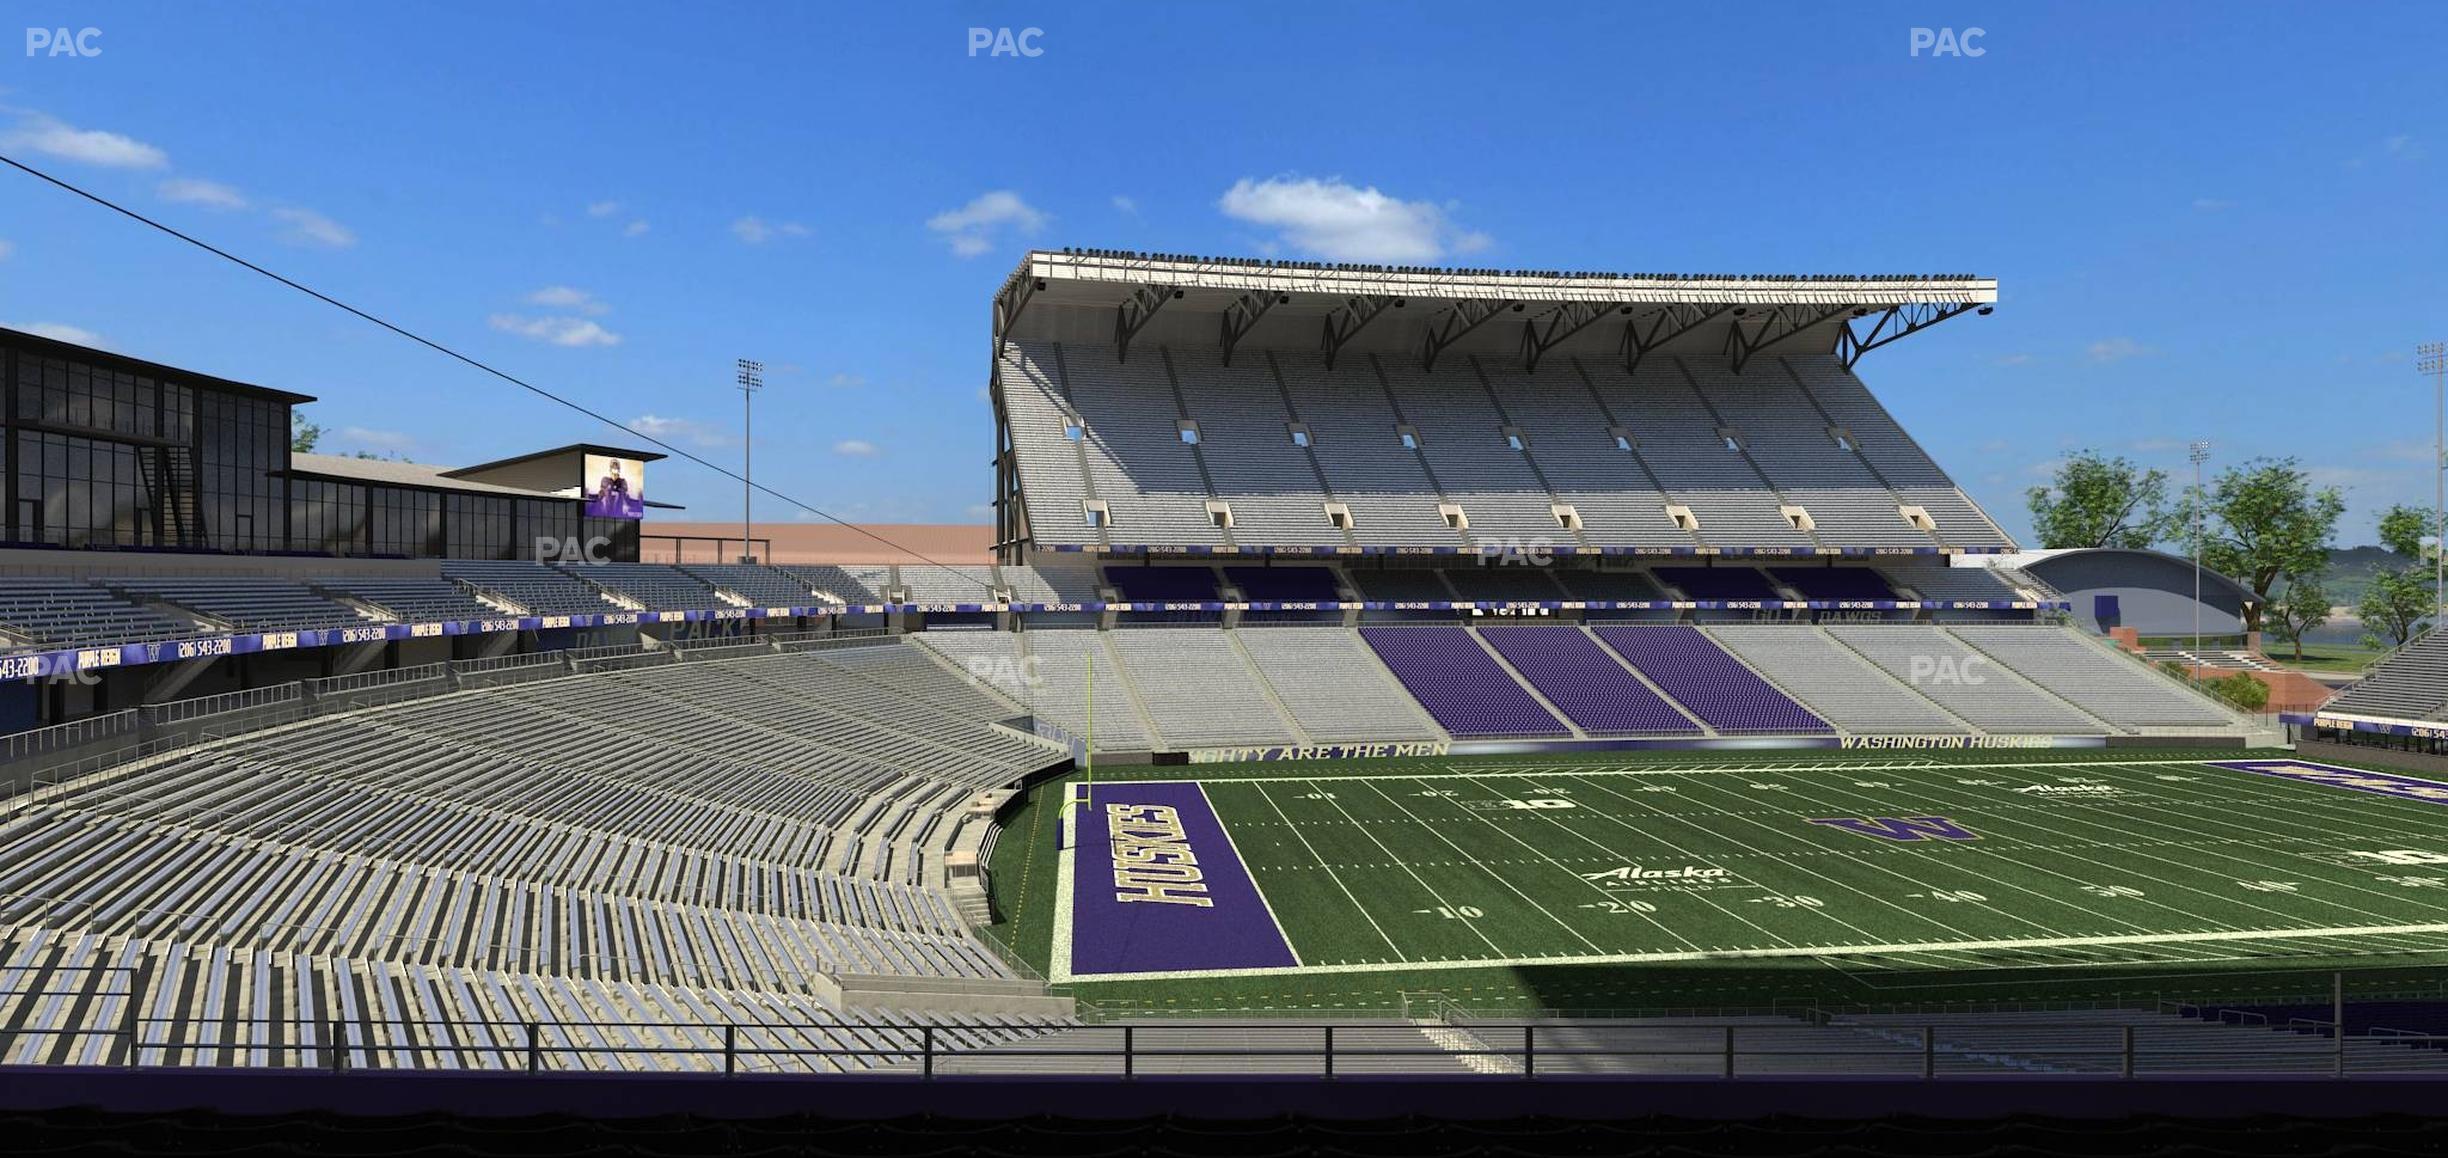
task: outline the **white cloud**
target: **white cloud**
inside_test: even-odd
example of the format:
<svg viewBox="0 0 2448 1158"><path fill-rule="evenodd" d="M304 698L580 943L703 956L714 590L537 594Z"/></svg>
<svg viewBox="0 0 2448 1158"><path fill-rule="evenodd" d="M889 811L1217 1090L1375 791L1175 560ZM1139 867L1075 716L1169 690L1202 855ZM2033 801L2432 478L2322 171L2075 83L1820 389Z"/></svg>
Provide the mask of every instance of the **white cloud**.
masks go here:
<svg viewBox="0 0 2448 1158"><path fill-rule="evenodd" d="M401 432L350 426L340 429L334 436L335 440L367 448L404 454L416 445L416 440L408 434Z"/></svg>
<svg viewBox="0 0 2448 1158"><path fill-rule="evenodd" d="M5 260L13 255L15 247L13 243L4 239L0 239L0 260Z"/></svg>
<svg viewBox="0 0 2448 1158"><path fill-rule="evenodd" d="M623 229L622 236L632 238L641 236L648 232L650 227L648 222L642 219L630 221Z"/></svg>
<svg viewBox="0 0 2448 1158"><path fill-rule="evenodd" d="M666 441L685 441L699 448L717 448L733 445L736 441L725 429L690 419L666 417L649 414L634 419L627 423L628 428L641 434Z"/></svg>
<svg viewBox="0 0 2448 1158"><path fill-rule="evenodd" d="M2382 143L2383 151L2390 156L2406 160L2418 160L2426 154L2423 146L2409 134L2396 134L2384 139Z"/></svg>
<svg viewBox="0 0 2448 1158"><path fill-rule="evenodd" d="M565 285L555 285L546 287L528 295L525 300L530 304L556 309L573 311L590 316L601 316L610 312L609 306L586 291Z"/></svg>
<svg viewBox="0 0 2448 1158"><path fill-rule="evenodd" d="M835 443L832 448L835 454L848 457L872 458L877 456L880 452L879 448L871 442L855 439L845 439Z"/></svg>
<svg viewBox="0 0 2448 1158"><path fill-rule="evenodd" d="M2107 364L2145 355L2155 352L2130 337L2118 336L2093 342L2086 349L2086 354L2093 363Z"/></svg>
<svg viewBox="0 0 2448 1158"><path fill-rule="evenodd" d="M4 323L9 328L50 339L89 347L108 348L101 336L89 330L66 324L43 322L25 323Z"/></svg>
<svg viewBox="0 0 2448 1158"><path fill-rule="evenodd" d="M1139 215L1139 207L1133 198L1123 195L1116 195L1111 198L1111 205L1119 212L1133 216Z"/></svg>
<svg viewBox="0 0 2448 1158"><path fill-rule="evenodd" d="M763 244L776 238L805 238L810 232L807 227L797 222L768 222L757 216L745 216L734 221L730 227L735 236L745 243L753 245Z"/></svg>
<svg viewBox="0 0 2448 1158"><path fill-rule="evenodd" d="M284 207L273 210L272 216L289 227L282 239L293 244L307 244L335 248L346 248L354 245L357 239L352 231L322 214L306 209L294 207Z"/></svg>
<svg viewBox="0 0 2448 1158"><path fill-rule="evenodd" d="M618 212L621 206L619 202L610 200L589 203L586 207L585 212L589 217L600 218L610 217Z"/></svg>
<svg viewBox="0 0 2448 1158"><path fill-rule="evenodd" d="M866 381L862 376L850 374L846 372L836 372L826 380L828 385L839 388L853 388L865 385Z"/></svg>
<svg viewBox="0 0 2448 1158"><path fill-rule="evenodd" d="M2033 355L2027 352L2003 355L1993 359L1993 364L2002 367L2031 365L2035 360Z"/></svg>
<svg viewBox="0 0 2448 1158"><path fill-rule="evenodd" d="M1007 230L1026 236L1039 232L1052 219L1049 215L1030 206L1014 191L1000 190L984 193L960 208L937 213L926 222L926 227L946 240L955 255L963 257L979 256L994 248L997 234Z"/></svg>
<svg viewBox="0 0 2448 1158"><path fill-rule="evenodd" d="M1261 181L1243 178L1223 194L1217 206L1227 217L1276 230L1278 235L1263 244L1333 260L1402 263L1430 262L1450 254L1473 253L1490 247L1494 240L1485 233L1463 229L1450 220L1447 208L1423 201L1402 201L1371 187L1357 187L1341 180L1280 176Z"/></svg>
<svg viewBox="0 0 2448 1158"><path fill-rule="evenodd" d="M115 132L79 129L42 113L23 113L16 128L0 140L13 149L26 150L65 160L113 168L160 169L169 165L165 151Z"/></svg>
<svg viewBox="0 0 2448 1158"><path fill-rule="evenodd" d="M249 202L237 189L222 183L196 178L171 178L157 185L157 195L168 202L198 205L208 209L225 211L249 208Z"/></svg>
<svg viewBox="0 0 2448 1158"><path fill-rule="evenodd" d="M609 346L619 344L620 336L607 330L592 319L562 316L531 317L505 313L491 315L488 322L494 330L564 347Z"/></svg>

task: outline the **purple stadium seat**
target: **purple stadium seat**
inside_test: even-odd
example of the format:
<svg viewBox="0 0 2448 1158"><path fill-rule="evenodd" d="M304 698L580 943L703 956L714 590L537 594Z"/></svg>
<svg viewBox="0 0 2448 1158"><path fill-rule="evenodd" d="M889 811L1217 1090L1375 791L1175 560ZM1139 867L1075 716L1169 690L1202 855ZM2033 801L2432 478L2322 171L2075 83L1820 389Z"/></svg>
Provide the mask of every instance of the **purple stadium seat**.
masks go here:
<svg viewBox="0 0 2448 1158"><path fill-rule="evenodd" d="M1682 624L1634 627L1597 627L1596 633L1666 693L1721 733L1824 733L1834 730L1824 721L1770 685L1696 629Z"/></svg>
<svg viewBox="0 0 2448 1158"><path fill-rule="evenodd" d="M1208 602L1220 599L1215 571L1211 568L1200 566L1152 566L1132 567L1111 566L1104 568L1108 581L1119 590L1124 600L1132 602Z"/></svg>
<svg viewBox="0 0 2448 1158"><path fill-rule="evenodd" d="M1898 597L1877 572L1867 567L1778 567L1768 569L1775 578L1812 600L1847 601L1893 600Z"/></svg>
<svg viewBox="0 0 2448 1158"><path fill-rule="evenodd" d="M1745 566L1720 567L1654 567L1656 577L1678 588L1694 600L1731 600L1738 601L1782 599L1757 568Z"/></svg>
<svg viewBox="0 0 2448 1158"><path fill-rule="evenodd" d="M1461 627L1362 627L1362 635L1417 700L1454 736L1550 736L1569 732Z"/></svg>
<svg viewBox="0 0 2448 1158"><path fill-rule="evenodd" d="M1574 723L1587 732L1692 735L1701 730L1620 665L1600 644L1575 627L1498 626L1480 628L1480 632L1519 673Z"/></svg>
<svg viewBox="0 0 2448 1158"><path fill-rule="evenodd" d="M1331 602L1339 599L1332 571L1322 567L1297 566L1269 567L1228 566L1223 569L1227 578L1247 599L1259 601Z"/></svg>

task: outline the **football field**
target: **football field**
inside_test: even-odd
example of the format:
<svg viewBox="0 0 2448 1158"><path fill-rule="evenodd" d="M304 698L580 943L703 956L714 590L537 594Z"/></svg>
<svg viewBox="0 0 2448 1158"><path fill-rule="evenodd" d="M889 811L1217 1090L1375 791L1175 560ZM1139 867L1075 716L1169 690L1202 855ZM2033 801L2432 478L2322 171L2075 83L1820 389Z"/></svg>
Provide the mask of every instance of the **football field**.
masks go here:
<svg viewBox="0 0 2448 1158"><path fill-rule="evenodd" d="M1862 977L1927 970L2234 963L2448 954L2448 785L2285 759L2276 752L2257 759L1857 760L1651 763L1419 761L1381 772L1341 764L1319 776L1227 765L1177 769L1174 779L1099 780L1089 804L1072 803L1049 933L1049 979L1069 983L1268 981L1309 986L1376 973L1432 985L1438 972L1507 968L1810 964Z"/></svg>

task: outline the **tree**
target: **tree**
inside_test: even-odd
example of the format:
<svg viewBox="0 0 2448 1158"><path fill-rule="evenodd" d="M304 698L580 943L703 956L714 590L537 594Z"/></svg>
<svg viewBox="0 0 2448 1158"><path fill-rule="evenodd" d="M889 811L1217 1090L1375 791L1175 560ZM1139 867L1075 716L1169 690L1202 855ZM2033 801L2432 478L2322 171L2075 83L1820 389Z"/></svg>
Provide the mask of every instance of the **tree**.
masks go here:
<svg viewBox="0 0 2448 1158"><path fill-rule="evenodd" d="M2379 521L2380 544L2391 552L2412 560L2427 560L2432 553L2425 541L2433 536L2433 512L2397 505L2384 512Z"/></svg>
<svg viewBox="0 0 2448 1158"><path fill-rule="evenodd" d="M2400 647L2428 626L2434 603L2429 577L2418 567L2384 573L2375 576L2358 605L2358 615L2366 627L2364 642L2367 647Z"/></svg>
<svg viewBox="0 0 2448 1158"><path fill-rule="evenodd" d="M2323 585L2320 573L2290 577L2285 593L2264 608L2264 620L2270 631L2292 644L2294 661L2301 662L2303 658L2302 641L2305 634L2327 622L2332 612L2331 597Z"/></svg>
<svg viewBox="0 0 2448 1158"><path fill-rule="evenodd" d="M2328 547L2346 503L2337 487L2315 489L2296 459L2256 459L2223 471L2208 488L2188 488L2178 511L2178 535L2189 548L2198 529L2202 565L2238 580L2254 594L2245 612L2245 630L2259 631L2271 591L2280 577L2315 573L2326 567Z"/></svg>
<svg viewBox="0 0 2448 1158"><path fill-rule="evenodd" d="M2269 699L2269 687L2250 673L2240 671L2231 675L2208 681L2204 686L2215 696L2244 711L2258 713L2266 707Z"/></svg>
<svg viewBox="0 0 2448 1158"><path fill-rule="evenodd" d="M2167 475L2158 469L2142 471L2126 458L2108 458L2096 451L2080 450L2057 468L2051 486L2031 488L2026 495L2034 529L2044 548L2145 548L2162 538L2166 525Z"/></svg>
<svg viewBox="0 0 2448 1158"><path fill-rule="evenodd" d="M292 453L313 453L323 433L322 428L318 425L307 421L299 414L292 410Z"/></svg>

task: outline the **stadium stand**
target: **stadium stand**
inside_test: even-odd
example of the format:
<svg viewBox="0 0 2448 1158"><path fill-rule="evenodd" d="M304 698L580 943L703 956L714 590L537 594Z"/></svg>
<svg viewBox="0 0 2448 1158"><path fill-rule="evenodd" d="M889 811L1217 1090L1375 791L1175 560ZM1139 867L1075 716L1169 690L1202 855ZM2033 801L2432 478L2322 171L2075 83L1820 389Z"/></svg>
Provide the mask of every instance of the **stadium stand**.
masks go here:
<svg viewBox="0 0 2448 1158"><path fill-rule="evenodd" d="M120 595L139 601L164 603L232 626L260 630L277 630L358 626L369 622L369 616L319 595L302 583L265 577L223 577L197 576L173 578L132 577L107 579L106 584Z"/></svg>
<svg viewBox="0 0 2448 1158"><path fill-rule="evenodd" d="M106 642L164 640L196 635L203 631L193 620L158 606L136 606L82 580L65 577L0 576L0 630L6 630L15 646L68 646Z"/></svg>
<svg viewBox="0 0 2448 1158"><path fill-rule="evenodd" d="M883 602L892 586L889 567L875 566L789 565L778 568L809 584L817 591L831 595L845 603L864 605Z"/></svg>
<svg viewBox="0 0 2448 1158"><path fill-rule="evenodd" d="M1523 565L1511 566L1491 566L1457 568L1446 571L1445 576L1457 595L1467 601L1557 601L1568 597L1544 569Z"/></svg>
<svg viewBox="0 0 2448 1158"><path fill-rule="evenodd" d="M2123 728L2138 730L2178 726L2234 726L2232 715L2203 696L2128 657L2116 654L2060 628L2035 625L1963 625L1948 626L1947 631L2035 684L2051 690L2082 709Z"/></svg>
<svg viewBox="0 0 2448 1158"><path fill-rule="evenodd" d="M1292 420L1283 407L1283 392L1262 359L1249 359L1229 368L1211 351L1178 348L1162 354L1176 376L1184 419L1197 423L1198 454L1207 469L1217 499L1228 504L1237 538L1276 544L1330 546L1356 541L1327 518L1325 482L1310 451L1292 437Z"/></svg>
<svg viewBox="0 0 2448 1158"><path fill-rule="evenodd" d="M349 576L315 580L314 585L320 591L365 604L400 621L440 621L478 619L499 615L501 611L475 598L467 589L443 578L376 578Z"/></svg>
<svg viewBox="0 0 2448 1158"><path fill-rule="evenodd" d="M1921 599L1937 601L1996 602L2030 601L2031 596L2015 587L2000 570L1987 567L1954 567L1941 563L1892 562L1884 566L1891 584L1915 592Z"/></svg>
<svg viewBox="0 0 2448 1158"><path fill-rule="evenodd" d="M1363 638L1437 722L1454 736L1556 736L1570 731L1500 665L1469 630L1457 627L1361 627Z"/></svg>
<svg viewBox="0 0 2448 1158"><path fill-rule="evenodd" d="M1477 630L1514 669L1581 730L1594 734L1696 735L1699 728L1624 667L1590 636L1574 627L1544 626L1513 627L1489 626Z"/></svg>
<svg viewBox="0 0 2448 1158"><path fill-rule="evenodd" d="M1007 565L999 569L1003 581L1009 584L1017 601L1032 603L1080 603L1093 602L1101 600L1099 570L1093 563L1078 563L1041 560L1033 566Z"/></svg>
<svg viewBox="0 0 2448 1158"><path fill-rule="evenodd" d="M1223 569L1227 582L1250 601L1333 602L1341 599L1334 573L1327 568L1297 566L1267 567L1228 566Z"/></svg>
<svg viewBox="0 0 2448 1158"><path fill-rule="evenodd" d="M1693 627L1682 625L1652 625L1633 627L1612 626L1595 628L1597 635L1653 683L1707 725L1720 733L1824 733L1831 730L1827 723L1764 680Z"/></svg>
<svg viewBox="0 0 2448 1158"><path fill-rule="evenodd" d="M1297 742L1292 725L1271 701L1265 687L1242 656L1232 633L1196 628L1135 627L1109 633L1114 652L1124 667L1128 686L1170 745L1181 748Z"/></svg>
<svg viewBox="0 0 2448 1158"><path fill-rule="evenodd" d="M1830 355L1791 355L1779 359L1830 424L1847 432L1866 460L1904 503L1922 507L1934 522L1940 542L1956 547L2011 548L2011 540L1957 487L1840 360Z"/></svg>
<svg viewBox="0 0 2448 1158"><path fill-rule="evenodd" d="M755 605L789 607L811 605L815 600L812 587L787 572L761 565L735 564L683 564L677 569L713 588L733 593Z"/></svg>
<svg viewBox="0 0 2448 1158"><path fill-rule="evenodd" d="M995 593L1004 586L991 566L915 563L895 568L901 588L912 601L924 603L977 603L994 602Z"/></svg>
<svg viewBox="0 0 2448 1158"><path fill-rule="evenodd" d="M1808 600L1849 601L1875 601L1896 599L1895 594L1875 570L1861 567L1770 567L1767 572L1774 580L1796 591Z"/></svg>
<svg viewBox="0 0 2448 1158"><path fill-rule="evenodd" d="M1595 571L1557 568L1552 577L1565 588L1570 598L1580 600L1603 600L1636 602L1665 600L1668 596L1646 573L1630 571Z"/></svg>
<svg viewBox="0 0 2448 1158"><path fill-rule="evenodd" d="M1443 572L1425 570L1373 569L1353 569L1347 573L1365 600L1391 602L1419 602L1454 601L1460 597L1445 580Z"/></svg>
<svg viewBox="0 0 2448 1158"><path fill-rule="evenodd" d="M1755 567L1727 565L1708 567L1658 567L1653 572L1656 579L1679 590L1688 598L1698 600L1728 600L1739 601L1774 600L1783 598L1761 572Z"/></svg>
<svg viewBox="0 0 2448 1158"><path fill-rule="evenodd" d="M661 611L698 609L727 606L708 583L676 567L658 564L627 563L562 564L564 571L612 593L615 597L629 599L643 609Z"/></svg>
<svg viewBox="0 0 2448 1158"><path fill-rule="evenodd" d="M1981 670L1988 658L1935 626L1846 624L1826 626L1828 635L1958 717L1988 732L2021 733L2099 734L2113 729L2062 700L2010 675L2002 678Z"/></svg>
<svg viewBox="0 0 2448 1158"><path fill-rule="evenodd" d="M1024 707L1078 737L1093 736L1098 750L1147 750L1161 742L1144 714L1125 693L1118 662L1104 644L1105 633L1085 628L1035 630L1016 633L993 631L929 631L918 640ZM1096 710L1092 729L1089 714L1092 677ZM1092 661L1098 675L1089 674Z"/></svg>
<svg viewBox="0 0 2448 1158"><path fill-rule="evenodd" d="M2363 678L2325 706L2326 712L2418 721L2448 718L2448 637L2435 630L2418 637L2373 666Z"/></svg>
<svg viewBox="0 0 2448 1158"><path fill-rule="evenodd" d="M607 612L621 610L598 589L556 569L534 563L507 561L452 560L442 563L443 574L532 614L570 614Z"/></svg>
<svg viewBox="0 0 2448 1158"><path fill-rule="evenodd" d="M1104 577L1126 601L1179 602L1216 601L1219 597L1217 576L1212 568L1195 566L1149 566L1137 567L1107 566Z"/></svg>
<svg viewBox="0 0 2448 1158"><path fill-rule="evenodd" d="M1313 742L1395 742L1442 738L1442 734L1423 708L1404 691L1353 630L1339 627L1270 626L1240 629L1233 635L1279 702Z"/></svg>
<svg viewBox="0 0 2448 1158"><path fill-rule="evenodd" d="M1802 702L1812 713L1846 731L1857 733L1948 734L1963 732L1965 724L1816 629L1783 625L1716 625L1703 629L1711 639L1775 683L1780 690Z"/></svg>

